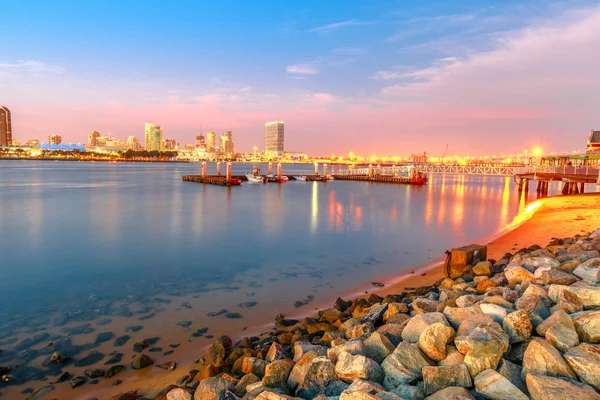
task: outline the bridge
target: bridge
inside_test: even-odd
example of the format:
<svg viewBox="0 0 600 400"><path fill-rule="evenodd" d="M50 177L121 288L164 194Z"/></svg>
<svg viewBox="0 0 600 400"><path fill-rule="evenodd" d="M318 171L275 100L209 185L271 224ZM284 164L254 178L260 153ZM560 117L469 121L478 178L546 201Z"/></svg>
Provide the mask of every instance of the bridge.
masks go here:
<svg viewBox="0 0 600 400"><path fill-rule="evenodd" d="M388 166L384 167L378 166L372 166L369 168L350 168L344 171L339 165L339 175L368 175L371 169L375 175L385 175L396 176L409 175L412 169L423 174L456 174L479 175L489 175L512 176L521 172L524 167L522 164L484 164L462 165L424 164L409 164L411 165ZM332 168L335 174L336 169L334 165Z"/></svg>

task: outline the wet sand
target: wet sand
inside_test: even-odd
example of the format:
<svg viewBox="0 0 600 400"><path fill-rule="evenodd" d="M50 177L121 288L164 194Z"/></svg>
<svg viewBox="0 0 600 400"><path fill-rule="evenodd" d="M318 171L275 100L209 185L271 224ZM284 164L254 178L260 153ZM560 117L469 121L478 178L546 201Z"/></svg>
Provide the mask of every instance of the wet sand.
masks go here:
<svg viewBox="0 0 600 400"><path fill-rule="evenodd" d="M86 400L94 397L103 400L121 392L138 389L149 398L194 368L193 362L201 356L213 339L203 337L190 339L190 333L202 326L198 324L186 329L182 328L180 333L172 326L157 327L130 334L132 338L122 349L126 355L121 362L127 370L110 379L101 378L97 386L87 384L72 390L68 382L55 385L55 390L42 398ZM553 237L566 237L591 231L600 226L600 194L587 194L574 196L563 196L544 199L532 203L507 227L492 237L484 239L479 243L488 245L488 258L499 259L507 252L513 252L536 243L544 247ZM435 262L414 269L414 273L400 276L378 279L386 286L378 289L366 281L348 293L331 293L330 299L325 297L316 302L295 310L290 309L286 317L297 318L314 314L316 309L329 308L337 296L349 299L372 293L382 295L400 292L406 288L432 284L443 277L442 258ZM273 310L281 310L277 304L265 304L261 307L243 309L244 319L227 320L219 315L219 331L213 331L208 323L209 334L216 335L227 334L235 340L273 329ZM129 368L132 344L136 340L160 336L162 340L156 345L168 349L169 344L179 343L179 347L169 356L163 356L159 353L148 353L156 362L177 361L179 366L175 371L167 372L154 366L136 372ZM31 382L26 385L3 389L1 398L19 399L31 396L20 394L25 387L33 387L36 391L50 383ZM94 350L107 354L115 349L110 340ZM186 298L180 298L165 307L165 313L178 307ZM74 376L83 375L84 367L76 368L69 365L66 369ZM112 319L123 327L132 325L131 318ZM110 330L115 331L115 337L120 336L121 330L112 325ZM199 313L200 309L190 309L190 319ZM101 363L86 368L109 368ZM111 386L117 378L124 382L118 386ZM92 335L104 331L93 322L96 329ZM273 307L268 313L264 313L264 307ZM86 335L75 340L90 340Z"/></svg>

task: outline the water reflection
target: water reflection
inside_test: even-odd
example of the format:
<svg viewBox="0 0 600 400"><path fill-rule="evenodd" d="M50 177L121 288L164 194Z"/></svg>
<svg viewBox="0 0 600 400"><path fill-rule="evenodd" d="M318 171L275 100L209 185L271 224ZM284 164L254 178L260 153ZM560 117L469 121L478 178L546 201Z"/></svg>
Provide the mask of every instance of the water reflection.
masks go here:
<svg viewBox="0 0 600 400"><path fill-rule="evenodd" d="M312 182L311 195L311 209L310 228L310 232L314 234L316 232L318 223L318 214L319 210L318 205L318 198L319 182Z"/></svg>

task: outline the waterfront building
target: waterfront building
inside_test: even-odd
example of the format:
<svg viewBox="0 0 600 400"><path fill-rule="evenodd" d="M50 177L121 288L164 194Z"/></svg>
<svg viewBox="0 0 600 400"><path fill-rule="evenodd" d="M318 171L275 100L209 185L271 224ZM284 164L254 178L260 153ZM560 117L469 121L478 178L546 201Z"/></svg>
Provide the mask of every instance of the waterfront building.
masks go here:
<svg viewBox="0 0 600 400"><path fill-rule="evenodd" d="M101 137L100 132L93 130L88 133L88 147L93 147L97 146L97 138Z"/></svg>
<svg viewBox="0 0 600 400"><path fill-rule="evenodd" d="M32 147L39 147L40 145L40 143L38 139L29 139L26 143L27 146Z"/></svg>
<svg viewBox="0 0 600 400"><path fill-rule="evenodd" d="M588 140L586 152L588 154L599 154L600 152L600 131L592 130L589 135Z"/></svg>
<svg viewBox="0 0 600 400"><path fill-rule="evenodd" d="M283 156L284 152L284 121L273 121L265 124L265 156L270 157L279 157Z"/></svg>
<svg viewBox="0 0 600 400"><path fill-rule="evenodd" d="M196 147L192 144L185 144L185 150L194 150L195 148Z"/></svg>
<svg viewBox="0 0 600 400"><path fill-rule="evenodd" d="M163 150L167 151L171 151L176 149L177 148L177 144L176 140L171 138L168 138L164 140Z"/></svg>
<svg viewBox="0 0 600 400"><path fill-rule="evenodd" d="M10 110L4 106L0 106L0 146L10 146L12 143L12 136L11 115Z"/></svg>
<svg viewBox="0 0 600 400"><path fill-rule="evenodd" d="M234 153L234 144L233 140L232 131L226 131L221 135L220 140L221 150L224 154L229 155L233 155Z"/></svg>
<svg viewBox="0 0 600 400"><path fill-rule="evenodd" d="M20 145L20 141L16 139L12 139L12 141L11 145L14 147L19 147Z"/></svg>
<svg viewBox="0 0 600 400"><path fill-rule="evenodd" d="M217 147L216 140L216 136L215 132L208 132L206 135L206 144L207 150L211 152L215 150Z"/></svg>
<svg viewBox="0 0 600 400"><path fill-rule="evenodd" d="M62 136L57 134L55 134L49 136L49 143L51 144L53 143L57 145L57 146L61 144L62 142Z"/></svg>
<svg viewBox="0 0 600 400"><path fill-rule="evenodd" d="M205 137L202 134L197 136L196 137L195 147L199 149L206 149Z"/></svg>
<svg viewBox="0 0 600 400"><path fill-rule="evenodd" d="M162 135L162 128L158 125L150 123L145 123L145 149L148 151L161 151Z"/></svg>
<svg viewBox="0 0 600 400"><path fill-rule="evenodd" d="M134 151L138 151L142 150L142 147L140 143L138 138L134 136L129 136L127 140L127 142L126 147L131 150Z"/></svg>

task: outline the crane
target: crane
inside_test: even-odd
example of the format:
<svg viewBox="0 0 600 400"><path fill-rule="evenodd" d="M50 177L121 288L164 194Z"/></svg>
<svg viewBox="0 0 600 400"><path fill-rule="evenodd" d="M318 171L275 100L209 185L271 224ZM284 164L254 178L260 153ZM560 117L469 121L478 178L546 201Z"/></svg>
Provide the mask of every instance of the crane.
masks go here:
<svg viewBox="0 0 600 400"><path fill-rule="evenodd" d="M443 155L442 158L442 164L444 164L444 159L447 153L449 144L447 144Z"/></svg>

